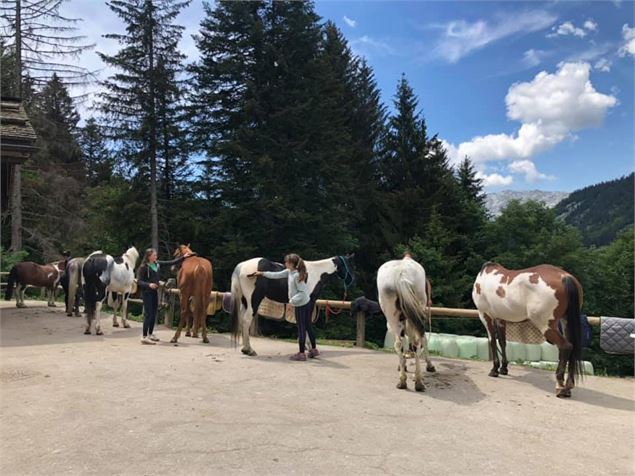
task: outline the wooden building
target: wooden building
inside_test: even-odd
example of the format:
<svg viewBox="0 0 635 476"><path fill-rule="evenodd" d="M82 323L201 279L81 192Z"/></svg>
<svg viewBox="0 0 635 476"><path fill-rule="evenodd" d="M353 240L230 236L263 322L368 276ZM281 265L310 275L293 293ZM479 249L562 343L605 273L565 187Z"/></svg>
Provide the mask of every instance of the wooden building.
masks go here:
<svg viewBox="0 0 635 476"><path fill-rule="evenodd" d="M35 150L36 134L30 122L20 99L9 97L1 97L0 102L0 190L1 208L3 217L8 213L12 213L10 207L14 206L21 210L21 165L25 163ZM21 248L21 231L12 221L12 245ZM13 195L13 204L11 199Z"/></svg>

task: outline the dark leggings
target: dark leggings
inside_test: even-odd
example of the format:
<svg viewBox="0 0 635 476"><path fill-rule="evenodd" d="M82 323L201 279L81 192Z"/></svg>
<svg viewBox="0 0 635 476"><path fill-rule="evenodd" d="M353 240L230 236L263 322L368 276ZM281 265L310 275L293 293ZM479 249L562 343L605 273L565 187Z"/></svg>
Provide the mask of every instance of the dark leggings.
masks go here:
<svg viewBox="0 0 635 476"><path fill-rule="evenodd" d="M143 337L153 334L154 327L157 313L158 309L158 293L153 290L151 291L144 291L142 294L144 315L143 328Z"/></svg>
<svg viewBox="0 0 635 476"><path fill-rule="evenodd" d="M312 326L311 317L314 304L312 301L303 306L295 307L295 314L298 332L299 349L301 353L304 353L306 349L306 334L308 333L312 348L316 348L316 343L315 334Z"/></svg>

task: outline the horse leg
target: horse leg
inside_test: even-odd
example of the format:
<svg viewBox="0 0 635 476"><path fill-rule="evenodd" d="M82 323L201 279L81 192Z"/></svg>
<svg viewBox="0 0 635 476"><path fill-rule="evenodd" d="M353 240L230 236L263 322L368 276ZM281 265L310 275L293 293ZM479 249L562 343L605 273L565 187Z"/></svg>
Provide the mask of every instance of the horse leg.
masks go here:
<svg viewBox="0 0 635 476"><path fill-rule="evenodd" d="M251 347L250 342L249 331L254 314L252 310L250 305L248 305L243 314L242 319L243 346L241 350L242 353L249 356L256 356L257 354Z"/></svg>
<svg viewBox="0 0 635 476"><path fill-rule="evenodd" d="M192 331L194 315L191 313L191 309L189 299L188 297L188 310L190 313L186 315L186 320L185 325L186 331L185 336L188 337L192 337Z"/></svg>
<svg viewBox="0 0 635 476"><path fill-rule="evenodd" d="M119 327L119 324L117 318L117 313L119 309L120 304L119 295L115 293L113 293L109 296L111 296L111 301L113 309L113 327Z"/></svg>
<svg viewBox="0 0 635 476"><path fill-rule="evenodd" d="M435 367L432 363L429 352L428 347L427 339L425 335L421 338L422 343L423 355L426 361L426 371L431 373L436 372L436 368Z"/></svg>
<svg viewBox="0 0 635 476"><path fill-rule="evenodd" d="M189 296L183 296L182 294L180 302L180 310L181 310L180 314L179 323L176 330L175 334L170 342L176 344L181 334L182 330L185 325L190 314L191 313L189 305Z"/></svg>
<svg viewBox="0 0 635 476"><path fill-rule="evenodd" d="M86 316L87 324L84 334L89 335L91 334L91 328L93 317L92 313L90 312L86 312Z"/></svg>
<svg viewBox="0 0 635 476"><path fill-rule="evenodd" d="M48 307L56 307L55 300L56 292L56 288L54 287L48 290Z"/></svg>
<svg viewBox="0 0 635 476"><path fill-rule="evenodd" d="M506 354L506 322L502 320L496 320L495 322L497 329L498 340L501 350L501 355L502 359L501 366L499 371L501 375L508 375L508 360Z"/></svg>
<svg viewBox="0 0 635 476"><path fill-rule="evenodd" d="M16 294L16 307L18 308L22 308L26 307L24 303L24 298L23 294L24 290L22 285L20 284L16 284L15 292Z"/></svg>
<svg viewBox="0 0 635 476"><path fill-rule="evenodd" d="M96 303L95 314L95 334L98 335L103 335L103 332L101 331L100 324L101 310L103 302L99 301Z"/></svg>
<svg viewBox="0 0 635 476"><path fill-rule="evenodd" d="M423 351L424 346L422 341L425 339L425 335L414 342L415 348L415 379L414 377L415 385L415 390L419 392L425 391L425 387L423 381L420 362Z"/></svg>
<svg viewBox="0 0 635 476"><path fill-rule="evenodd" d="M549 321L549 328L544 333L545 337L547 341L557 346L559 350L559 359L558 366L556 370L556 396L560 398L571 397L571 387L565 386L564 377L570 352L572 351L572 344L558 331L556 320Z"/></svg>
<svg viewBox="0 0 635 476"><path fill-rule="evenodd" d="M399 381L396 387L399 389L407 389L406 359L405 358L402 339L400 333L395 335L395 341L394 348L398 356L399 364L399 370L400 374L399 377Z"/></svg>
<svg viewBox="0 0 635 476"><path fill-rule="evenodd" d="M127 312L128 301L129 293L125 293L122 297L121 305L122 319L122 326L125 328L130 328L130 326L128 323L126 318Z"/></svg>
<svg viewBox="0 0 635 476"><path fill-rule="evenodd" d="M492 318L488 315L484 313L482 320L484 320L487 327L490 346L490 351L492 358L493 366L489 373L489 376L494 377L499 377L499 369L500 363L498 355L498 351L496 339L497 335L496 330L496 326Z"/></svg>

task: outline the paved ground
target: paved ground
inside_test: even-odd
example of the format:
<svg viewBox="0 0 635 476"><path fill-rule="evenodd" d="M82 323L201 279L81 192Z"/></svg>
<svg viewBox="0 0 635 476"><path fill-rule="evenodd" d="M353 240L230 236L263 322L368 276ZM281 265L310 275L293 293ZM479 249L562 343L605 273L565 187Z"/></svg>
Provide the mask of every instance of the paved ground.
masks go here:
<svg viewBox="0 0 635 476"><path fill-rule="evenodd" d="M435 358L438 374L428 376L426 393L396 390L396 356L386 353L325 346L321 360L304 363L289 362L286 356L296 349L293 344L265 339L253 339L259 357L245 357L232 347L227 335L212 335L210 346L185 338L177 348L165 342L156 346L140 346L138 323L131 329L112 329L109 319L103 320L106 336L83 336L83 319L66 317L60 308L52 310L40 305L19 311L3 302L0 324L0 425L0 474L24 474L323 474L491 475L496 474L633 474L634 405L632 380L589 377L570 400L555 399L553 374L539 370L511 367L511 377L487 378L488 364ZM157 333L164 342L172 333L162 329Z"/></svg>

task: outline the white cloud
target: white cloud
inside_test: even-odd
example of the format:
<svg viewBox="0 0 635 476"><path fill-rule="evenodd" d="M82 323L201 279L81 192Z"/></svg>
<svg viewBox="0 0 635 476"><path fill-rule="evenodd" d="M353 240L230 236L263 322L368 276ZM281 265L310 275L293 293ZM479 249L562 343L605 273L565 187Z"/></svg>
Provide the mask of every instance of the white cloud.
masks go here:
<svg viewBox="0 0 635 476"><path fill-rule="evenodd" d="M398 54L387 42L374 39L366 35L360 37L352 40L349 43L354 53L361 56L365 56L369 57L376 53L382 56Z"/></svg>
<svg viewBox="0 0 635 476"><path fill-rule="evenodd" d="M600 58L594 65L594 69L599 71L602 72L610 72L612 64L613 63L609 60L605 58Z"/></svg>
<svg viewBox="0 0 635 476"><path fill-rule="evenodd" d="M528 160L518 160L520 161L515 161L509 164L508 168L510 172L518 174L524 174L526 182L532 183L541 180L554 180L555 177L542 173L537 170L535 165L532 161Z"/></svg>
<svg viewBox="0 0 635 476"><path fill-rule="evenodd" d="M543 50L530 49L524 52L522 61L525 66L529 68L534 67L540 64L542 60L547 54L547 52Z"/></svg>
<svg viewBox="0 0 635 476"><path fill-rule="evenodd" d="M488 174L478 171L476 174L476 178L483 180L483 186L487 188L491 187L502 186L507 186L513 184L513 177L510 175L503 176L497 173Z"/></svg>
<svg viewBox="0 0 635 476"><path fill-rule="evenodd" d="M357 21L348 17L345 14L343 17L343 20L349 27L354 28L357 26Z"/></svg>
<svg viewBox="0 0 635 476"><path fill-rule="evenodd" d="M570 21L566 21L557 26L552 27L552 32L546 35L549 38L553 38L559 36L567 36L572 35L580 38L584 38L589 32L593 31L597 31L597 23L590 19L585 21L582 28L576 26Z"/></svg>
<svg viewBox="0 0 635 476"><path fill-rule="evenodd" d="M624 24L622 30L622 35L624 43L619 50L618 55L623 56L627 55L635 56L635 28L628 27L628 24Z"/></svg>
<svg viewBox="0 0 635 476"><path fill-rule="evenodd" d="M521 12L513 14L500 15L492 21L480 20L473 22L468 22L464 20L455 20L443 25L444 32L433 53L451 63L456 63L463 57L494 42L513 35L528 33L541 30L555 23L556 17L550 13L540 10Z"/></svg>
<svg viewBox="0 0 635 476"><path fill-rule="evenodd" d="M583 25L584 28L589 31L596 31L598 30L598 26L596 22L594 20L590 19L586 21L585 21Z"/></svg>
<svg viewBox="0 0 635 476"><path fill-rule="evenodd" d="M532 81L513 84L509 89L505 99L507 107L507 118L522 123L517 132L512 134L501 133L475 137L458 145L446 144L446 148L453 164L467 156L476 163L500 160L520 161L529 159L539 153L549 149L568 138L573 138L574 131L597 126L601 124L608 110L618 104L615 96L604 94L595 90L589 78L591 68L589 63L561 63L556 73L539 72Z"/></svg>

